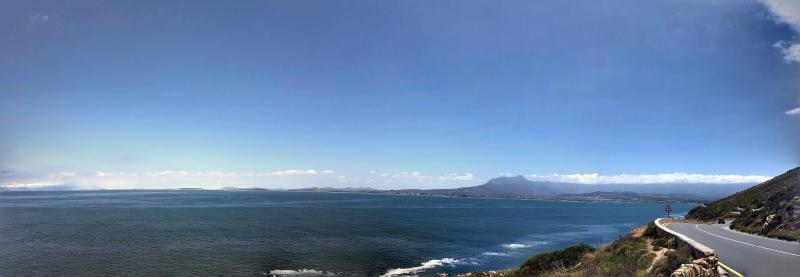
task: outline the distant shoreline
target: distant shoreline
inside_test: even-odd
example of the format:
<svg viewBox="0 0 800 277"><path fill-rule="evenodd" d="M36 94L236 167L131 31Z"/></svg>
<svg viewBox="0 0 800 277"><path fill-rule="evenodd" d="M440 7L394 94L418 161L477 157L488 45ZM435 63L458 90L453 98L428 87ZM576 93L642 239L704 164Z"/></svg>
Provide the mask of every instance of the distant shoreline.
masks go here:
<svg viewBox="0 0 800 277"><path fill-rule="evenodd" d="M679 200L671 201L664 201L654 200L650 201L646 200L631 200L613 199L601 200L579 199L566 199L542 197L543 198L535 197L510 197L488 196L461 196L439 195L421 195L405 194L386 192L348 192L351 193L378 194L382 194L406 196L438 197L453 198L465 198L488 199L511 200L524 200L547 201L570 202L608 203L672 203L695 204L704 204L691 201L683 201ZM330 193L349 193L347 192L327 192ZM298 192L316 192L314 191L295 191Z"/></svg>
<svg viewBox="0 0 800 277"><path fill-rule="evenodd" d="M555 197L516 197L486 196L472 195L468 196L448 195L426 194L419 194L397 193L389 191L341 191L335 190L327 191L319 190L285 189L240 188L215 189L193 188L175 188L173 189L91 189L83 190L79 189L71 190L18 190L0 189L0 193L7 192L93 192L91 191L106 192L139 191L180 191L184 192L193 191L240 191L263 192L290 192L313 193L340 193L363 194L373 194L403 196L426 197L461 198L511 200L524 200L549 201L587 203L672 203L693 204L702 205L703 203L694 201L678 200L656 200L618 199L614 198L600 199L570 199Z"/></svg>

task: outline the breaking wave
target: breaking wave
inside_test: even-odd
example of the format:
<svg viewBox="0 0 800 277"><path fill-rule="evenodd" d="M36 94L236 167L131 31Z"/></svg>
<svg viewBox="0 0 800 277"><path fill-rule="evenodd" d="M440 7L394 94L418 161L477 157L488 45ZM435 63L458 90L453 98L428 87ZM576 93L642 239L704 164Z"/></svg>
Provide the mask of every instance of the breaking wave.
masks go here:
<svg viewBox="0 0 800 277"><path fill-rule="evenodd" d="M503 246L504 248L513 249L528 248L533 246L529 244L517 244L511 243L513 244L504 244Z"/></svg>
<svg viewBox="0 0 800 277"><path fill-rule="evenodd" d="M330 272L322 271L311 269L302 269L298 270L273 270L266 274L272 277L313 277L326 276L324 277L332 276L336 276L336 274Z"/></svg>
<svg viewBox="0 0 800 277"><path fill-rule="evenodd" d="M483 252L482 255L489 256L502 256L504 257L511 256L511 254L507 252Z"/></svg>
<svg viewBox="0 0 800 277"><path fill-rule="evenodd" d="M413 276L421 272L438 267L447 265L448 266L453 266L464 263L463 261L457 259L449 258L445 258L437 260L435 259L423 263L419 266L406 268L402 268L392 269L380 276L383 277L394 277Z"/></svg>
<svg viewBox="0 0 800 277"><path fill-rule="evenodd" d="M517 249L528 248L537 246L545 244L547 244L547 242L541 241L537 241L535 242L522 243L518 243L502 244L503 248L512 249Z"/></svg>

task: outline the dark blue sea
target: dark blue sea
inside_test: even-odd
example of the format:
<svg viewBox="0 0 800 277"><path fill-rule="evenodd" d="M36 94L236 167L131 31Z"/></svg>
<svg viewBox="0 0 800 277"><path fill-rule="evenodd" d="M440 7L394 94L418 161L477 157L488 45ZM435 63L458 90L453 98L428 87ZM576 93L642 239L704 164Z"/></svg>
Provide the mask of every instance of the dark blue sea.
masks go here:
<svg viewBox="0 0 800 277"><path fill-rule="evenodd" d="M656 217L663 216L664 203L605 203L407 196L376 194L251 191L182 191L126 191L0 192L0 276L381 276L428 276L439 272L458 273L517 267L530 254L557 249L581 242L599 245L609 242ZM673 203L675 214L684 214L694 205Z"/></svg>

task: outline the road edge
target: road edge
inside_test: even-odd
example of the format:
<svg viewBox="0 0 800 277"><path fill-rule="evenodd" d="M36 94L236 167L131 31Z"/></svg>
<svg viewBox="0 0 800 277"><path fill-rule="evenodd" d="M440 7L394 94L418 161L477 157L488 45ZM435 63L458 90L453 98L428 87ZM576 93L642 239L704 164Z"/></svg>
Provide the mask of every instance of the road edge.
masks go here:
<svg viewBox="0 0 800 277"><path fill-rule="evenodd" d="M661 222L664 218L658 218L655 220L655 224L659 229L672 235L679 239L691 247L696 253L700 257L705 257L712 256L716 255L715 251L709 247L702 244L684 235L677 232L666 227L666 224Z"/></svg>

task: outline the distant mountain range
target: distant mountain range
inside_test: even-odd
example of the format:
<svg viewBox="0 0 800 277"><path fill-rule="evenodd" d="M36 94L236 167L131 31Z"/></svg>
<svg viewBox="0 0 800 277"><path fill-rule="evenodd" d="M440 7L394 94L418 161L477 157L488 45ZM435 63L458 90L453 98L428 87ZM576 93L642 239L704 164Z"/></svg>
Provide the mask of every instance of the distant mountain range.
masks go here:
<svg viewBox="0 0 800 277"><path fill-rule="evenodd" d="M417 189L383 190L371 188L351 187L342 188L330 187L313 187L284 190L285 191L385 193L405 195L417 195L463 197L485 197L508 198L541 199L587 201L643 201L664 202L669 201L703 203L710 202L746 189L754 185L750 183L732 184L663 183L647 184L587 184L534 181L529 180L523 176L504 177L493 178L483 185L450 189ZM225 188L241 190L243 188ZM257 188L250 188L254 190L264 190Z"/></svg>
<svg viewBox="0 0 800 277"><path fill-rule="evenodd" d="M448 189L415 189L383 190L366 187L312 187L293 189L270 189L258 187L224 187L223 190L293 191L316 192L338 192L385 193L407 195L420 195L462 197L485 197L508 198L541 199L588 201L669 201L703 203L707 203L744 190L754 185L749 183L735 184L704 184L682 183L630 184L585 184L539 181L531 181L522 176L509 177L505 176L492 179L481 185ZM62 187L32 188L20 188L14 190L73 190L78 186L66 185ZM198 190L203 188L184 187L179 190Z"/></svg>
<svg viewBox="0 0 800 277"><path fill-rule="evenodd" d="M529 180L522 176L500 177L492 179L484 184L476 186L451 189L413 189L381 191L397 194L466 197L532 198L543 199L588 200L596 201L609 200L632 201L671 201L696 202L700 203L715 200L750 187L755 184L728 184L724 185L714 184L671 183L651 184L601 184L593 185L587 184L534 181Z"/></svg>
<svg viewBox="0 0 800 277"><path fill-rule="evenodd" d="M522 176L493 178L483 185L450 189L417 189L383 190L371 188L352 188L316 187L293 189L288 191L340 192L387 193L405 195L417 195L463 197L485 197L564 200L587 201L646 201L663 202L670 201L703 203L712 201L748 188L755 184L702 184L682 183L630 184L601 184L591 185L587 184L534 181L529 180Z"/></svg>

